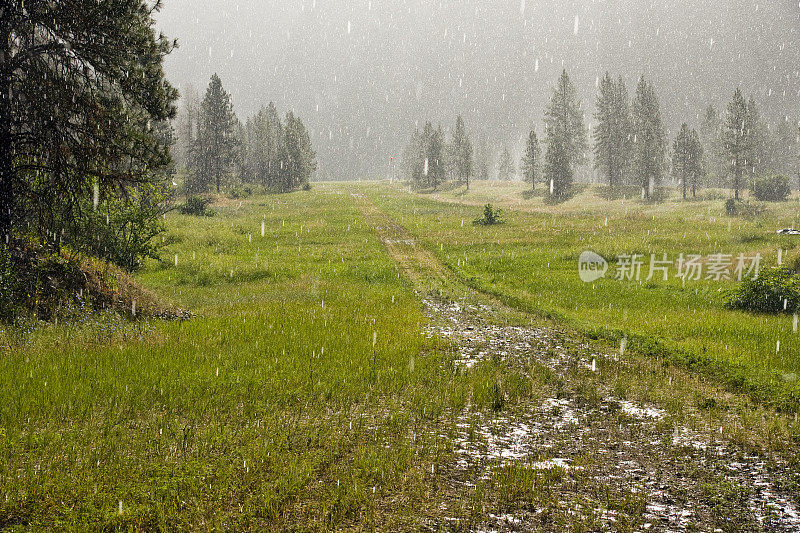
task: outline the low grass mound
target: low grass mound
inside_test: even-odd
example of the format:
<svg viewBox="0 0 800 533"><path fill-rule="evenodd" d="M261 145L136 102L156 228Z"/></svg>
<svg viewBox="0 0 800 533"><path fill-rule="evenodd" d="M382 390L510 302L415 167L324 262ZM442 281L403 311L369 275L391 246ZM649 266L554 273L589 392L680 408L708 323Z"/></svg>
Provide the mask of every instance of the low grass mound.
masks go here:
<svg viewBox="0 0 800 533"><path fill-rule="evenodd" d="M110 263L65 249L55 251L39 243L28 240L16 240L7 245L0 245L0 321L11 322L21 316L32 316L38 319L49 321L91 311L112 310L131 318L150 318L183 319L191 317L191 313L166 303L144 288L122 269Z"/></svg>

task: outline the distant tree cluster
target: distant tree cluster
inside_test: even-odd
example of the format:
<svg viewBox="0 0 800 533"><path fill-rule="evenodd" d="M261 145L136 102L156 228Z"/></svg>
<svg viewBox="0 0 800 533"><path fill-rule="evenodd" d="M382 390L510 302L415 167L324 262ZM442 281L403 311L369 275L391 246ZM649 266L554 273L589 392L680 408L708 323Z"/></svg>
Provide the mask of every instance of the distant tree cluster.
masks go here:
<svg viewBox="0 0 800 533"><path fill-rule="evenodd" d="M274 191L287 192L307 186L316 168L316 158L307 129L300 118L288 111L283 123L273 102L261 108L257 114L242 124L235 115L230 96L225 90L218 75L214 74L201 103L190 91L184 103L177 128L184 166L187 172L186 187L188 193L202 193L214 188L219 193L223 183L233 178L243 183L255 183Z"/></svg>
<svg viewBox="0 0 800 533"><path fill-rule="evenodd" d="M594 165L612 191L627 185L640 188L642 200L652 200L670 173L680 189L683 198L694 197L701 187L730 187L736 200L746 186L763 197L766 183L784 183L772 177L784 176L800 185L800 126L787 117L771 130L763 121L753 97L746 100L738 88L723 114L710 105L695 130L685 122L670 143L667 137L655 88L642 76L631 99L622 76L615 78L608 71L599 81L591 140ZM519 168L522 179L534 189L537 182L544 182L554 198L565 198L571 189L577 170L585 164L588 150L584 113L576 89L564 69L555 86L544 115L544 134L541 142L534 127L525 138ZM474 150L459 115L451 141L447 141L441 127L436 129L428 122L422 131L415 130L403 155L407 176L418 187L435 189L450 180L469 184L470 178L508 180L517 178L517 164L508 148L481 135ZM771 187L783 191L785 187Z"/></svg>
<svg viewBox="0 0 800 533"><path fill-rule="evenodd" d="M474 158L472 142L465 128L461 115L456 118L456 124L449 142L445 138L445 134L440 124L435 130L431 122L426 122L421 132L416 128L412 134L411 138L403 153L402 159L406 174L414 185L421 188L431 188L435 190L447 181L455 181L463 183L469 188L470 179L474 174Z"/></svg>

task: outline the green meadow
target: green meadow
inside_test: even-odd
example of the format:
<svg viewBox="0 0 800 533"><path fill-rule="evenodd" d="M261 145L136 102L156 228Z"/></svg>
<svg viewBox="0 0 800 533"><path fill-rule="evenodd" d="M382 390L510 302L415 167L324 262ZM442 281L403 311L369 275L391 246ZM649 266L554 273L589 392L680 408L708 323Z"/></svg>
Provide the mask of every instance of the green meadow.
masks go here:
<svg viewBox="0 0 800 533"><path fill-rule="evenodd" d="M658 356L705 373L739 392L747 392L755 400L793 413L800 409L800 334L793 329L793 316L756 314L724 309L725 295L737 285L734 270L739 253L751 258L760 253L762 269L776 266L780 249L782 263L800 261L800 237L776 234L777 228L800 227L800 199L766 205L764 212L752 218L726 217L723 191L704 191L700 199L683 201L675 192L660 203L643 203L635 196L606 199L603 187L588 187L561 204L547 205L541 189L533 193L522 183L476 182L467 193L463 187L417 195L405 190L374 187L369 196L411 231L468 285L497 296L513 305L572 326L589 335L610 340ZM606 276L593 283L583 283L578 274L578 257L583 250L595 251L611 262ZM641 279L615 280L618 254L642 254ZM698 280L683 280L677 276L680 253L703 255L705 269ZM730 280L706 279L710 254L731 254ZM488 227L471 225L481 215L484 202L503 208L506 223ZM651 254L671 261L666 282L660 270L648 281Z"/></svg>
<svg viewBox="0 0 800 533"><path fill-rule="evenodd" d="M244 202L224 200L213 218L169 214L161 262L151 262L138 279L159 295L196 313L195 319L179 322L151 321L128 322L107 314L70 325L38 325L33 333L4 332L0 377L0 529L19 527L69 529L284 528L294 523L316 528L356 522L390 528L411 527L436 501L425 497L431 465L445 451L433 427L446 408L464 403L466 379L440 370L450 359L419 331L424 318L410 285L401 277L372 229L365 224L348 191L322 186L313 191L254 198Z"/></svg>
<svg viewBox="0 0 800 533"><path fill-rule="evenodd" d="M571 507L618 509L620 531L640 526L644 496L629 487L591 493L589 473L527 469L507 464L498 476L459 486L447 476L464 413L500 417L529 412L546 397L572 397L583 404L598 406L604 390L612 389L616 397L664 405L668 416L655 427L669 439L675 423L714 428L744 445L791 452L797 441L798 384L791 374L800 374L800 345L789 316L754 315L723 309L724 294L734 282L618 281L606 278L587 284L578 280L577 257L586 248L610 258L619 253L762 253L765 265L774 264L780 247L788 260L797 255L796 241L775 234L775 226L797 225L797 200L771 206L759 219L725 218L722 198L648 205L635 200L604 200L591 188L563 204L551 206L519 185L474 184L469 194L458 190L422 195L385 184L320 184L309 191L216 201L211 218L169 213L160 261L151 260L136 278L160 297L195 314L186 321L127 320L106 312L66 323L27 323L0 334L0 530L205 530L444 529L454 515L463 528L482 524L488 513L535 504L553 513L553 529L595 530L601 523L597 515L575 517ZM454 364L460 352L445 339L427 338L422 297L440 291L447 297L506 305L510 323L547 324L574 338L575 355L594 353L589 341L613 351L626 344L625 366L600 360L598 374L572 362L568 374L559 376L533 359L515 362L492 357L468 369ZM392 219L410 231L416 242L395 253L378 237ZM471 225L487 200L502 206L507 223L489 228ZM602 468L592 451L575 461ZM609 428L624 428L611 416ZM713 407L697 412L698 401Z"/></svg>

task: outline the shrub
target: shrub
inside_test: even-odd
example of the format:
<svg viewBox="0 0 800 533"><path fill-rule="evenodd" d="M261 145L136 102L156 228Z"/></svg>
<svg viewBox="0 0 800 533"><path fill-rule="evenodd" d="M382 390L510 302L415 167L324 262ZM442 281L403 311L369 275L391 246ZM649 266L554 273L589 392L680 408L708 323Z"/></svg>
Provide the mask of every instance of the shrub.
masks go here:
<svg viewBox="0 0 800 533"><path fill-rule="evenodd" d="M800 276L785 266L778 266L764 271L756 278L750 278L743 281L738 288L730 292L725 303L727 308L767 313L796 312L800 309Z"/></svg>
<svg viewBox="0 0 800 533"><path fill-rule="evenodd" d="M754 218L760 215L765 211L765 207L762 204L737 201L731 198L726 201L725 206L726 214L729 216L739 216L745 218Z"/></svg>
<svg viewBox="0 0 800 533"><path fill-rule="evenodd" d="M473 222L474 225L490 225L501 224L505 222L501 217L501 209L494 209L491 204L487 204L484 206L483 217L476 219Z"/></svg>
<svg viewBox="0 0 800 533"><path fill-rule="evenodd" d="M763 201L785 201L789 196L791 191L788 177L779 175L757 178L753 183L753 192L756 199Z"/></svg>
<svg viewBox="0 0 800 533"><path fill-rule="evenodd" d="M254 186L249 184L245 184L232 188L228 195L231 199L241 199L251 197L254 193Z"/></svg>
<svg viewBox="0 0 800 533"><path fill-rule="evenodd" d="M197 196L189 196L184 204L179 207L179 212L182 214L196 216L213 216L217 213L207 208L211 200Z"/></svg>
<svg viewBox="0 0 800 533"><path fill-rule="evenodd" d="M311 185L309 182L305 182L302 187L302 190L306 191L310 191L311 189Z"/></svg>
<svg viewBox="0 0 800 533"><path fill-rule="evenodd" d="M737 212L737 208L736 201L734 198L730 198L725 202L725 206L726 214L729 216L735 216Z"/></svg>

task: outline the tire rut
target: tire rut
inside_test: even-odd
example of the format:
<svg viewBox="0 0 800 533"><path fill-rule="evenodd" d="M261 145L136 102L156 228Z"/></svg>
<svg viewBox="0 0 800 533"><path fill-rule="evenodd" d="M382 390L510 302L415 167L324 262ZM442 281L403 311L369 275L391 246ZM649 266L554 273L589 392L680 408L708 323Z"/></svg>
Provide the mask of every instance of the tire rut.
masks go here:
<svg viewBox="0 0 800 533"><path fill-rule="evenodd" d="M430 250L419 244L412 234L362 195L353 196L396 264L417 290L429 321L424 334L448 340L456 352L454 363L464 371L492 361L524 373L534 369L552 376L553 386L546 388L544 396L489 410L467 406L456 418L454 460L438 469L446 479L440 517L429 522L431 530L449 529L479 531L563 530L580 522L592 528L661 531L705 530L712 531L800 531L800 511L783 486L789 474L782 459L752 454L714 433L693 431L658 405L643 405L617 396L599 375L625 366L624 348L615 354L602 350L557 327L511 326L502 319L507 306L460 283ZM507 497L508 486L517 487L516 478L523 478L542 488ZM442 285L448 285L447 294L464 293L463 300L443 297Z"/></svg>

